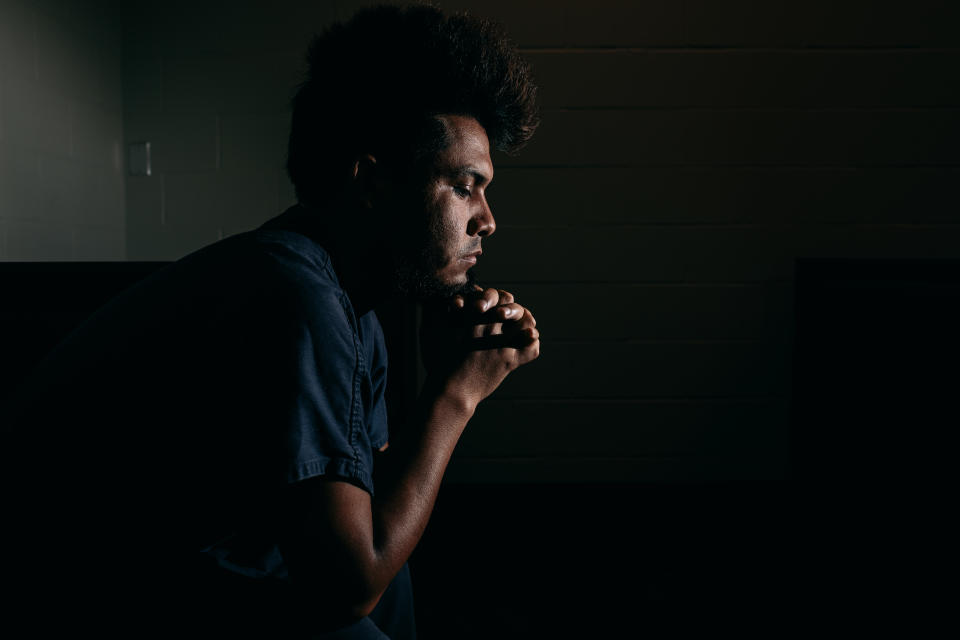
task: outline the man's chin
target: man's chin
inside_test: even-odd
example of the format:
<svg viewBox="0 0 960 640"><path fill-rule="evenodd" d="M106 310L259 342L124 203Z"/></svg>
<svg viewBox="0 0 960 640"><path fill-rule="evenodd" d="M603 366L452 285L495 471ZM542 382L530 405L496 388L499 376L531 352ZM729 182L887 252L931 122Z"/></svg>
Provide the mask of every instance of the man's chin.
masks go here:
<svg viewBox="0 0 960 640"><path fill-rule="evenodd" d="M448 299L459 294L466 294L473 291L476 281L474 273L470 270L463 275L451 281L443 278L437 274L409 273L400 272L398 280L398 290L401 294L415 299L420 302L433 302Z"/></svg>

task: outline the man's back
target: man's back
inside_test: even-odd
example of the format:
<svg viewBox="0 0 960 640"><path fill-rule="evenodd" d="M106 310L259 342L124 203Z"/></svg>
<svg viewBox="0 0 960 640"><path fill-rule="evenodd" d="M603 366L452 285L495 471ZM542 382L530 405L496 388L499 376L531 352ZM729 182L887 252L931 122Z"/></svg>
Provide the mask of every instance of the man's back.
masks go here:
<svg viewBox="0 0 960 640"><path fill-rule="evenodd" d="M15 501L23 579L35 602L76 603L79 611L112 619L130 607L166 610L168 615L195 605L225 622L241 611L248 630L258 617L284 619L269 610L289 601L286 569L277 551L284 486L321 471L332 476L355 473L358 484L373 483L363 451L384 445L387 436L383 398L386 360L380 329L372 312L356 318L323 249L309 238L274 222L271 227L218 242L164 269L105 306L75 332L47 359L17 396L7 450L12 457L8 487ZM311 427L315 422L340 421L340 415L356 415L357 424L347 439L365 442L331 443ZM339 396L324 393L325 386L356 385L357 406L337 406ZM245 593L256 610L242 605Z"/></svg>

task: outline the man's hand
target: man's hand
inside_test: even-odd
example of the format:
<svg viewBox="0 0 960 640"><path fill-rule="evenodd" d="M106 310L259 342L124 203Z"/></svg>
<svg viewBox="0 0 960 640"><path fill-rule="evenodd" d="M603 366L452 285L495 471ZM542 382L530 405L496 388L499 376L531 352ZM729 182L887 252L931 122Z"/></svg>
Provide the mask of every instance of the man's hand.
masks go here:
<svg viewBox="0 0 960 640"><path fill-rule="evenodd" d="M376 498L350 482L319 476L296 484L289 493L281 550L290 567L290 574L300 587L311 611L319 609L328 622L344 623L368 616L423 534L443 476L454 449L477 404L495 390L511 370L539 356L539 336L533 316L506 291L480 288L475 292L436 306L425 306L421 334L424 358L430 377L409 428L391 439L391 447L377 463L381 467Z"/></svg>
<svg viewBox="0 0 960 640"><path fill-rule="evenodd" d="M421 326L421 342L424 364L434 384L439 385L441 392L457 397L471 411L497 388L509 373L518 367L538 357L540 346L536 322L529 310L516 303L512 294L503 290L477 288L472 294L456 296L446 305L425 306L423 322Z"/></svg>

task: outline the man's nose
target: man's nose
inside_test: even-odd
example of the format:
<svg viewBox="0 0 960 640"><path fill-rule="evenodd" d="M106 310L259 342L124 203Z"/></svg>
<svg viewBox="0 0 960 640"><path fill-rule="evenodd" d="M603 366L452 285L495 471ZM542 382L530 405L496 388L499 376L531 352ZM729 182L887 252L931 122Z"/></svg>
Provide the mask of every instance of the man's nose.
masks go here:
<svg viewBox="0 0 960 640"><path fill-rule="evenodd" d="M496 223L489 205L485 199L483 199L481 209L471 219L468 226L468 235L477 235L483 237L488 236L493 234L496 228Z"/></svg>

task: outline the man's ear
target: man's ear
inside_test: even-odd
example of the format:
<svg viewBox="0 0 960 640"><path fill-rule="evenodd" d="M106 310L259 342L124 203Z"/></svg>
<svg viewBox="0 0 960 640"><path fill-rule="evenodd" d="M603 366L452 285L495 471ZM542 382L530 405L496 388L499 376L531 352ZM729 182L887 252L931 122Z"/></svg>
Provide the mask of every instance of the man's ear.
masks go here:
<svg viewBox="0 0 960 640"><path fill-rule="evenodd" d="M356 158L352 168L353 189L359 200L365 208L372 208L379 192L383 185L383 181L375 157L369 154L365 154Z"/></svg>

